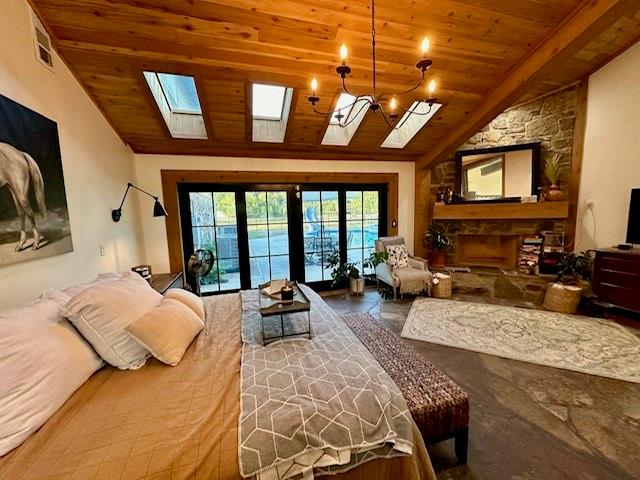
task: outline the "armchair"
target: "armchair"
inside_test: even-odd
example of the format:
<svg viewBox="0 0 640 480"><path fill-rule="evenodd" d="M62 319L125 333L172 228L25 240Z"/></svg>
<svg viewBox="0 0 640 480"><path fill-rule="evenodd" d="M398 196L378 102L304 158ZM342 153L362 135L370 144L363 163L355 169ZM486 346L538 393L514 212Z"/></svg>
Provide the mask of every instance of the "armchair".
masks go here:
<svg viewBox="0 0 640 480"><path fill-rule="evenodd" d="M401 297L408 292L403 286L398 270L404 270L413 277L419 279L423 286L422 291L426 290L428 294L430 294L432 282L432 274L429 269L427 260L420 257L413 256L409 256L408 261L410 267L394 270L392 270L391 265L387 262L380 263L375 270L377 283L381 281L392 288L394 301L397 297L398 288L400 291ZM376 240L375 245L376 252L386 252L386 247L396 245L404 245L405 241L403 237L399 236L392 236L388 237L382 237ZM415 291L415 288L409 289Z"/></svg>

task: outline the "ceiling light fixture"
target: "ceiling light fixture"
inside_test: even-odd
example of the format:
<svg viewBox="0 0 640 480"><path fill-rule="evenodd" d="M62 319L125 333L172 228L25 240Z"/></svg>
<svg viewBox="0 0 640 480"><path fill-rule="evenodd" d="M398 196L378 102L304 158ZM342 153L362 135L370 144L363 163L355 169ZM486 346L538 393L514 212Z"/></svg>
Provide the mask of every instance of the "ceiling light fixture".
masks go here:
<svg viewBox="0 0 640 480"><path fill-rule="evenodd" d="M422 57L415 66L420 72L421 76L419 82L413 87L402 92L377 94L376 83L376 41L375 18L375 0L371 0L371 32L372 54L372 93L360 95L351 92L346 85L346 78L353 70L347 65L348 49L346 44L342 44L339 49L341 64L335 69L341 78L343 91L356 99L350 104L338 107L334 110L329 112L319 111L315 106L321 101L317 94L318 82L316 78L311 79L311 88L312 94L307 98L311 104L315 113L326 116L331 115L338 120L337 124L345 128L367 107L374 112L380 112L385 121L390 127L395 128L395 122L399 116L397 112L399 108L409 115L429 115L434 104L438 101L434 96L436 85L434 79L429 82L425 99L418 102L429 105L428 111L421 113L416 112L415 109L407 109L400 106L396 97L412 93L423 85L427 71L432 65L432 61L428 56L430 45L429 39L425 36L420 45ZM389 97L388 105L389 113L385 112L383 105ZM357 112L353 112L353 107L360 102L361 106ZM344 116L343 111L349 112Z"/></svg>

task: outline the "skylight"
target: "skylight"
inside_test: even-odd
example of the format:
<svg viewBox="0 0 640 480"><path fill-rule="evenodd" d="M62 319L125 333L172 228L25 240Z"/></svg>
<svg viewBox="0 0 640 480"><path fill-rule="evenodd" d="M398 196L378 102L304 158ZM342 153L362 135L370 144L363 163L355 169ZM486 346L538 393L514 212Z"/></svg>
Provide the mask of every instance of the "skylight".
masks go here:
<svg viewBox="0 0 640 480"><path fill-rule="evenodd" d="M283 86L269 85L253 83L252 88L252 141L257 142L283 143L293 96L293 89Z"/></svg>
<svg viewBox="0 0 640 480"><path fill-rule="evenodd" d="M402 116L397 125L389 134L381 145L384 148L392 148L401 149L405 147L414 137L430 120L438 111L443 106L436 102L430 107L428 103L415 101L406 113Z"/></svg>
<svg viewBox="0 0 640 480"><path fill-rule="evenodd" d="M164 73L144 71L144 76L154 99L170 133L173 138L198 139L206 139L207 135L194 77Z"/></svg>
<svg viewBox="0 0 640 480"><path fill-rule="evenodd" d="M348 146L369 109L369 105L368 101L372 97L356 97L346 93L342 93L337 100L335 108L331 115L325 134L321 143L322 145L343 146ZM339 114L343 116L339 118L335 116Z"/></svg>
<svg viewBox="0 0 640 480"><path fill-rule="evenodd" d="M270 120L281 120L283 114L286 91L286 87L260 84L253 84L252 101L252 113L254 118Z"/></svg>
<svg viewBox="0 0 640 480"><path fill-rule="evenodd" d="M189 76L178 75L162 73L156 73L170 107L174 112L178 112L200 114L202 113L198 97L194 78Z"/></svg>

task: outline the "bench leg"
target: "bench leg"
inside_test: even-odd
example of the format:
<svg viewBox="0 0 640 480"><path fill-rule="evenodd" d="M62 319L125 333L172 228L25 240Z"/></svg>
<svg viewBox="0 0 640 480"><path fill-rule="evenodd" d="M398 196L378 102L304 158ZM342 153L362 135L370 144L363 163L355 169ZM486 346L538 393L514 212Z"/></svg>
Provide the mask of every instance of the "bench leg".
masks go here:
<svg viewBox="0 0 640 480"><path fill-rule="evenodd" d="M459 464L463 465L467 463L468 437L468 427L456 431L455 436L454 435L455 449L455 453L458 460Z"/></svg>

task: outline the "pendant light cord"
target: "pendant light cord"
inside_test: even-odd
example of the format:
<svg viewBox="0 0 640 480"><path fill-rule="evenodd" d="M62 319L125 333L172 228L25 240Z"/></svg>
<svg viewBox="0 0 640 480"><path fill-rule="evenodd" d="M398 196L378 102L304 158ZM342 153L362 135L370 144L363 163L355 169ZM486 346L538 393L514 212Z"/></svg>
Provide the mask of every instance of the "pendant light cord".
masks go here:
<svg viewBox="0 0 640 480"><path fill-rule="evenodd" d="M375 19L375 0L371 0L371 6L372 40L372 52L373 86L373 97L375 103L376 99L376 42Z"/></svg>

